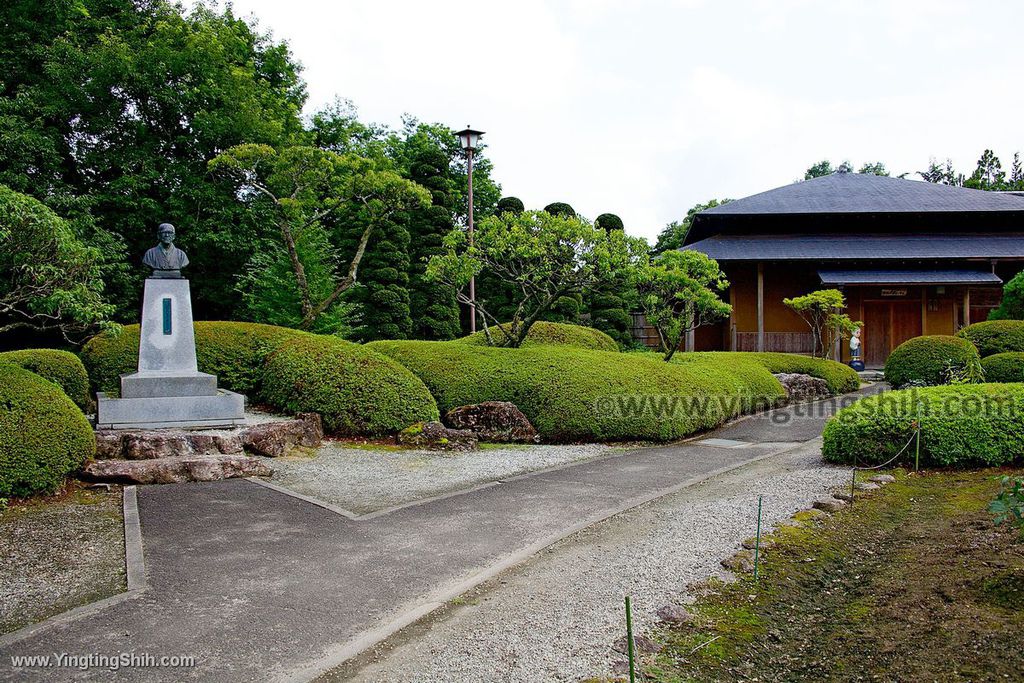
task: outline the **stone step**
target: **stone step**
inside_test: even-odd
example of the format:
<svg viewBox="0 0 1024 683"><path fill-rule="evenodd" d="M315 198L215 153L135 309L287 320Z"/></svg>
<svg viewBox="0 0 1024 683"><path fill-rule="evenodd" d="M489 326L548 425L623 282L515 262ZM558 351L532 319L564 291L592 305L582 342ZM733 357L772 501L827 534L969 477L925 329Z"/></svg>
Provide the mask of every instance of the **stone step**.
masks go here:
<svg viewBox="0 0 1024 683"><path fill-rule="evenodd" d="M124 460L110 459L89 461L83 466L80 477L89 481L129 484L162 484L215 481L229 478L273 475L273 470L264 460L244 455L205 455L166 457L141 460Z"/></svg>

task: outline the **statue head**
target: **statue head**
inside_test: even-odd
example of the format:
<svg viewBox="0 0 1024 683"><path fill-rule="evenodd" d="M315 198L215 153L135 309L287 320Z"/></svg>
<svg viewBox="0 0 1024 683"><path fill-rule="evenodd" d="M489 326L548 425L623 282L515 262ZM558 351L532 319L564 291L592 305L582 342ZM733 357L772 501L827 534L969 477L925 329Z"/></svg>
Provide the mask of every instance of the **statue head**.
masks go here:
<svg viewBox="0 0 1024 683"><path fill-rule="evenodd" d="M172 245L175 238L175 229L173 225L169 223L161 223L157 229L157 236L160 243L165 247L169 247Z"/></svg>

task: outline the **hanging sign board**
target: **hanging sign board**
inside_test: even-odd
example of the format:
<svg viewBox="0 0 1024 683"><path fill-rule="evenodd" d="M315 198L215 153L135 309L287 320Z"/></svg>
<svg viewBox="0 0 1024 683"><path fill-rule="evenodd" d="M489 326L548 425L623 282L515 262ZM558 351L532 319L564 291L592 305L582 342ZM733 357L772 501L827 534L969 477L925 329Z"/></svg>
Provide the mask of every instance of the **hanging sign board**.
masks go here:
<svg viewBox="0 0 1024 683"><path fill-rule="evenodd" d="M907 295L907 289L903 288L899 289L893 288L882 288L881 291L881 296L886 297L903 297Z"/></svg>

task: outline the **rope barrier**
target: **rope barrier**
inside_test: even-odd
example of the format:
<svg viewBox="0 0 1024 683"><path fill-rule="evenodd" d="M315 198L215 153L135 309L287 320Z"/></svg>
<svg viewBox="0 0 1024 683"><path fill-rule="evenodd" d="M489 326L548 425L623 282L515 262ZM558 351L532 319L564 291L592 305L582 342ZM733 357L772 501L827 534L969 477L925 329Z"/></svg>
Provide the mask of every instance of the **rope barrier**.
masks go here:
<svg viewBox="0 0 1024 683"><path fill-rule="evenodd" d="M920 422L916 420L913 423L914 430L907 442L891 459L879 465L867 467L862 467L854 465L852 469L851 486L851 504L853 501L855 494L856 475L857 471L870 471L880 469L889 465L895 461L909 448L910 444L916 440L919 448L920 428Z"/></svg>

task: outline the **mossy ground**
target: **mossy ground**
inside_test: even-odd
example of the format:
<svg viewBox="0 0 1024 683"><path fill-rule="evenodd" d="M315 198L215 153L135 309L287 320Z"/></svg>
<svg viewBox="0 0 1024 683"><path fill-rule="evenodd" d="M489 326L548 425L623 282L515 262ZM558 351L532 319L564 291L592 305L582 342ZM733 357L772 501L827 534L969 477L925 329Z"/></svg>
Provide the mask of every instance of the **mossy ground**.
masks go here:
<svg viewBox="0 0 1024 683"><path fill-rule="evenodd" d="M747 575L732 583L712 581L700 587L691 626L660 630L653 635L665 648L644 662L644 680L671 683L714 680L805 681L860 680L941 681L1020 680L1020 654L1024 649L1024 544L1016 531L995 527L986 506L998 491L997 469L968 472L933 472L905 476L877 492L861 496L854 506L819 522L785 528L774 537L778 544L762 557L759 583Z"/></svg>

